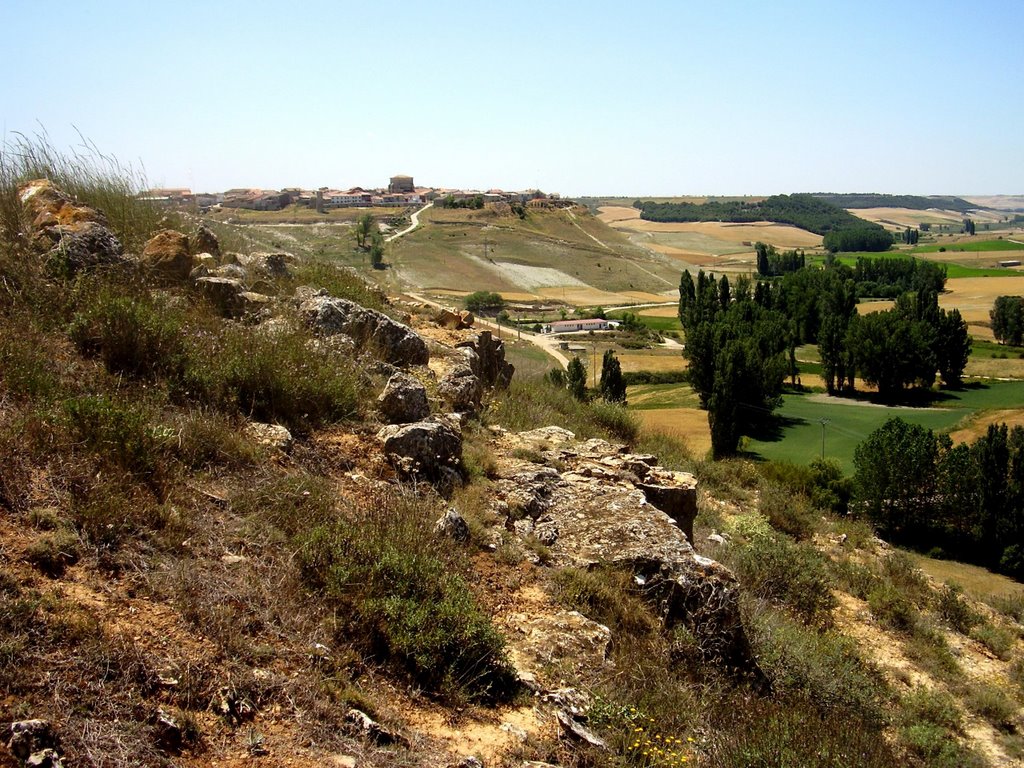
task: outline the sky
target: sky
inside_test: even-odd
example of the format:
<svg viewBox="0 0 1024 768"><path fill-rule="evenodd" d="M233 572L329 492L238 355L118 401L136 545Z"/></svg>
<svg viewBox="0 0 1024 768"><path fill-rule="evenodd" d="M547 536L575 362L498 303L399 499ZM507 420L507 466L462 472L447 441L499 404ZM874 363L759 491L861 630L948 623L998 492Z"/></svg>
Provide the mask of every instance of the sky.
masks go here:
<svg viewBox="0 0 1024 768"><path fill-rule="evenodd" d="M539 189L575 196L733 195L831 191L921 194L1024 194L1024 1L1008 0L964 2L892 0L591 2L346 2L195 1L151 2L0 0L0 129L5 139L44 132L61 151L86 141L143 171L149 184L218 192L231 187L379 187L395 174L411 174L418 185L468 188Z"/></svg>

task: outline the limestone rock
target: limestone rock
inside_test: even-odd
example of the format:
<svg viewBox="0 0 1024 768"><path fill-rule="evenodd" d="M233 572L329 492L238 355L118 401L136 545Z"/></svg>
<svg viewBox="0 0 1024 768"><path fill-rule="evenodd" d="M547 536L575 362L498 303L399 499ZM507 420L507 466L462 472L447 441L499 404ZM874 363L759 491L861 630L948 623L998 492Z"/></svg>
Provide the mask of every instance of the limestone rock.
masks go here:
<svg viewBox="0 0 1024 768"><path fill-rule="evenodd" d="M245 268L237 263L226 263L209 270L210 276L219 277L237 280L242 283L247 283L249 279L249 274Z"/></svg>
<svg viewBox="0 0 1024 768"><path fill-rule="evenodd" d="M570 738L576 741L584 742L592 746L604 749L608 748L606 743L590 730L570 714L562 710L556 710L556 719L563 733Z"/></svg>
<svg viewBox="0 0 1024 768"><path fill-rule="evenodd" d="M470 536L470 531L468 525L465 520L459 512L453 508L449 508L442 517L437 520L434 527L434 532L439 535L453 539L460 542L464 542L468 540Z"/></svg>
<svg viewBox="0 0 1024 768"><path fill-rule="evenodd" d="M270 253L261 252L248 255L237 255L238 263L247 269L250 273L257 274L272 278L286 277L290 275L289 264L294 263L295 259L294 255L282 252Z"/></svg>
<svg viewBox="0 0 1024 768"><path fill-rule="evenodd" d="M220 247L218 238L209 228L200 223L195 233L190 239L190 243L193 254L209 254L216 259L220 256Z"/></svg>
<svg viewBox="0 0 1024 768"><path fill-rule="evenodd" d="M506 388L511 381L514 371L514 366L505 360L504 341L494 338L490 331L483 331L473 340L460 343L456 347L471 350L475 355L475 359L469 357L469 363L472 370L487 387Z"/></svg>
<svg viewBox="0 0 1024 768"><path fill-rule="evenodd" d="M383 444L385 452L400 471L407 476L419 476L432 480L450 479L452 473L458 473L461 466L462 438L460 433L450 425L441 420L384 426L377 435Z"/></svg>
<svg viewBox="0 0 1024 768"><path fill-rule="evenodd" d="M462 330L472 327L475 319L472 313L466 310L458 312L447 309L441 309L436 317L435 322L442 327L452 330Z"/></svg>
<svg viewBox="0 0 1024 768"><path fill-rule="evenodd" d="M586 568L605 566L629 572L643 597L653 605L669 628L680 622L694 634L703 653L728 665L757 673L739 614L737 580L726 567L696 554L683 528L691 523L696 504L696 481L686 473L674 473L652 465L653 457L625 453L625 447L598 440L576 443L564 429L548 428L525 433L500 435L495 441L498 462L492 507L497 513L505 505L509 530L540 538L541 522L552 532L544 538L553 565ZM520 458L523 447L540 454L545 466ZM673 510L678 518L670 517L659 505ZM521 527L515 520L533 521Z"/></svg>
<svg viewBox="0 0 1024 768"><path fill-rule="evenodd" d="M223 277L201 277L195 280L195 288L204 298L208 300L221 315L229 317L236 316L241 313L242 303L240 295L244 290L243 284L239 280Z"/></svg>
<svg viewBox="0 0 1024 768"><path fill-rule="evenodd" d="M251 422L245 426L246 435L259 444L267 447L287 452L293 444L293 437L288 429L280 425L257 422Z"/></svg>
<svg viewBox="0 0 1024 768"><path fill-rule="evenodd" d="M45 254L45 262L51 270L69 274L99 266L125 263L122 244L110 230L105 215L93 208L77 203L47 180L41 179L20 184L18 188L18 196L26 217L30 222L30 238L37 249Z"/></svg>
<svg viewBox="0 0 1024 768"><path fill-rule="evenodd" d="M176 753L180 752L184 743L184 735L181 727L173 716L159 707L152 718L154 738L158 747L167 752Z"/></svg>
<svg viewBox="0 0 1024 768"><path fill-rule="evenodd" d="M17 758L23 761L27 761L31 755L47 750L58 750L60 746L59 738L48 721L40 719L33 719L13 722L4 729L8 739L7 746L11 753Z"/></svg>
<svg viewBox="0 0 1024 768"><path fill-rule="evenodd" d="M183 281L188 279L193 266L188 237L182 233L174 230L166 229L157 233L145 244L141 258L143 265L159 276L171 281Z"/></svg>
<svg viewBox="0 0 1024 768"><path fill-rule="evenodd" d="M479 410L483 392L483 384L468 365L458 365L447 372L438 383L438 392L454 411L462 413L473 413Z"/></svg>
<svg viewBox="0 0 1024 768"><path fill-rule="evenodd" d="M384 389L378 398L379 409L384 418L391 424L400 424L421 421L429 416L430 410L425 387L415 377L399 372L391 376Z"/></svg>
<svg viewBox="0 0 1024 768"><path fill-rule="evenodd" d="M408 747L409 743L405 737L382 726L360 710L350 709L345 716L345 722L350 729L362 737L379 746L387 746L397 744Z"/></svg>
<svg viewBox="0 0 1024 768"><path fill-rule="evenodd" d="M308 324L320 335L329 336L341 333L353 338L358 348L371 351L386 361L400 366L425 365L429 359L429 353L425 341L407 326L397 322L379 312L365 308L348 300L319 295L307 299L300 304L300 312Z"/></svg>
<svg viewBox="0 0 1024 768"><path fill-rule="evenodd" d="M573 672L586 671L591 672L609 664L607 658L612 632L605 626L586 618L576 611L560 611L552 615L516 613L505 617L505 623L511 631L507 635L510 661L520 680L528 685L544 687L545 677L551 671L571 667Z"/></svg>
<svg viewBox="0 0 1024 768"><path fill-rule="evenodd" d="M55 750L48 748L31 754L25 762L26 768L63 768L63 763L59 755Z"/></svg>

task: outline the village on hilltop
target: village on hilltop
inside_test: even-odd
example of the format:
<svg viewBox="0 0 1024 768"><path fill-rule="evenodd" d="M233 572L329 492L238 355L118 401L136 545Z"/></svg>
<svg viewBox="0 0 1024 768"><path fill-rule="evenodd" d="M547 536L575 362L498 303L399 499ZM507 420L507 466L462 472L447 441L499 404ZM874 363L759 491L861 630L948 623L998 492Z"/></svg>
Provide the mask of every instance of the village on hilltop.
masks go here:
<svg viewBox="0 0 1024 768"><path fill-rule="evenodd" d="M218 207L268 211L277 211L291 205L307 206L322 212L330 209L352 207L400 207L422 205L439 199L450 205L472 203L477 207L499 203L515 203L536 207L559 206L563 201L557 193L547 194L535 189L509 192L500 189L474 190L416 186L412 176L397 175L390 178L387 188L365 189L357 186L346 190L340 190L324 187L314 190L291 187L278 190L235 188L217 193L195 193L185 188L158 188L145 191L142 196L150 201L171 205L194 206L202 210Z"/></svg>

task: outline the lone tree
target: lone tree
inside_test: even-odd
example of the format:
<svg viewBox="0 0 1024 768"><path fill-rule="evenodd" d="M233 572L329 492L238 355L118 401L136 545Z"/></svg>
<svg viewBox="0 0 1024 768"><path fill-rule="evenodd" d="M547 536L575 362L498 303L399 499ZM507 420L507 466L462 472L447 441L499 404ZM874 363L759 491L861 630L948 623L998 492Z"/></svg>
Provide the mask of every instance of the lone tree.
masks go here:
<svg viewBox="0 0 1024 768"><path fill-rule="evenodd" d="M574 357L570 362L567 368L566 375L566 383L569 391L575 399L582 401L586 399L586 371L579 357Z"/></svg>
<svg viewBox="0 0 1024 768"><path fill-rule="evenodd" d="M367 244L375 231L377 231L377 225L371 213L367 212L360 217L356 222L353 234L357 245L360 249L365 250L368 248Z"/></svg>
<svg viewBox="0 0 1024 768"><path fill-rule="evenodd" d="M384 243L384 239L380 232L374 232L371 239L369 253L371 264L374 269L384 269L384 264L383 259L385 248Z"/></svg>
<svg viewBox="0 0 1024 768"><path fill-rule="evenodd" d="M610 348L604 352L599 389L602 398L606 401L626 405L626 384L622 374L620 362Z"/></svg>

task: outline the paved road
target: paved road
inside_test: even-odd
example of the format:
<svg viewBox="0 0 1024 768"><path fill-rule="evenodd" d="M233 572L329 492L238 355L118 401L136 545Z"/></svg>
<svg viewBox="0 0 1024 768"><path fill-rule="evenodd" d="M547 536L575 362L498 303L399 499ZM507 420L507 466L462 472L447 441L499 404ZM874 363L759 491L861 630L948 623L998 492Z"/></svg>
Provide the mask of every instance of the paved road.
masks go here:
<svg viewBox="0 0 1024 768"><path fill-rule="evenodd" d="M533 344L542 350L558 362L562 368L566 368L571 360L558 349L559 340L555 337L521 331L519 328L513 329L476 317L474 324L497 330L499 335L503 332L507 335L514 333L519 337ZM407 292L406 294L417 301L441 309L447 309L451 311L459 311L458 309L445 305L415 293Z"/></svg>
<svg viewBox="0 0 1024 768"><path fill-rule="evenodd" d="M407 234L417 228L419 224L418 218L420 214L432 206L434 202L429 202L423 207L415 212L411 216L411 224L404 229L386 238L384 242L391 242Z"/></svg>

